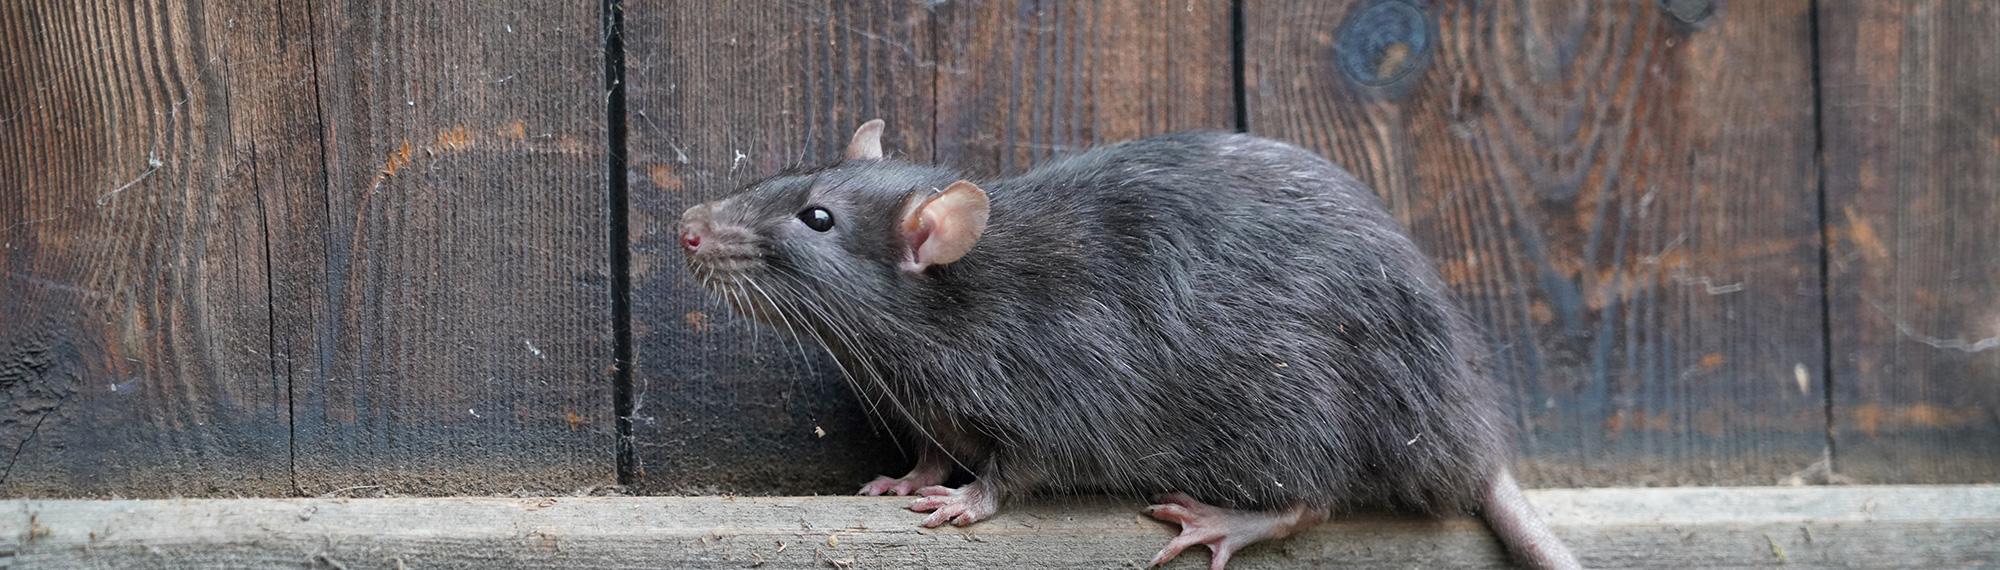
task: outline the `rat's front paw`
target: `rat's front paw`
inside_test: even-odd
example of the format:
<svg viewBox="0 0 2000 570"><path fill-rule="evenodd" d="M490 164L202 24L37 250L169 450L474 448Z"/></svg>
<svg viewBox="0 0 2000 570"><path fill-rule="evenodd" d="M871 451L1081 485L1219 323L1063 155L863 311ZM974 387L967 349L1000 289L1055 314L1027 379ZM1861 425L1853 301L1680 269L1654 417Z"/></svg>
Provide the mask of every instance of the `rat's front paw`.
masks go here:
<svg viewBox="0 0 2000 570"><path fill-rule="evenodd" d="M935 484L939 481L924 480L916 478L911 474L901 478L892 478L885 476L879 476L862 487L858 494L866 496L878 496L885 495L904 496L912 494L918 489Z"/></svg>
<svg viewBox="0 0 2000 570"><path fill-rule="evenodd" d="M950 464L941 462L934 453L928 453L910 472L899 478L890 478L886 476L879 476L862 487L858 494L866 496L894 495L899 496L911 495L921 488L942 484L950 471Z"/></svg>
<svg viewBox="0 0 2000 570"><path fill-rule="evenodd" d="M917 493L924 496L908 505L911 511L932 513L922 521L923 527L934 528L948 521L955 526L965 526L992 516L997 510L998 500L981 485L976 483L956 489L939 486L931 486L918 489Z"/></svg>

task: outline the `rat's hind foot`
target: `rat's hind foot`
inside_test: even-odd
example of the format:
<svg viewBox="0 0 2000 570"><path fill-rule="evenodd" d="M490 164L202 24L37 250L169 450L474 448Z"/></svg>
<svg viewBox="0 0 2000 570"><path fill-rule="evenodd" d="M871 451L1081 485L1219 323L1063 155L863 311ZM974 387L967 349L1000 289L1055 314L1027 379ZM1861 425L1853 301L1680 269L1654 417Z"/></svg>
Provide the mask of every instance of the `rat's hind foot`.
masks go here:
<svg viewBox="0 0 2000 570"><path fill-rule="evenodd" d="M939 486L929 486L916 490L923 497L912 502L908 507L911 511L932 513L921 522L924 527L933 528L948 522L956 526L965 526L992 516L997 511L998 497L979 481L968 485L955 489Z"/></svg>
<svg viewBox="0 0 2000 570"><path fill-rule="evenodd" d="M911 495L919 489L943 483L946 475L946 469L920 465L909 473L899 478L892 478L885 476L879 476L862 487L858 494L868 496L892 495L899 496Z"/></svg>
<svg viewBox="0 0 2000 570"><path fill-rule="evenodd" d="M1283 538L1325 520L1325 513L1297 506L1280 511L1249 511L1228 509L1205 504L1180 493L1171 493L1157 498L1158 503L1147 508L1145 513L1152 518L1181 525L1181 533L1153 558L1148 567L1158 567L1177 557L1184 549L1197 544L1208 546L1212 553L1210 570L1222 570L1234 552L1255 542Z"/></svg>

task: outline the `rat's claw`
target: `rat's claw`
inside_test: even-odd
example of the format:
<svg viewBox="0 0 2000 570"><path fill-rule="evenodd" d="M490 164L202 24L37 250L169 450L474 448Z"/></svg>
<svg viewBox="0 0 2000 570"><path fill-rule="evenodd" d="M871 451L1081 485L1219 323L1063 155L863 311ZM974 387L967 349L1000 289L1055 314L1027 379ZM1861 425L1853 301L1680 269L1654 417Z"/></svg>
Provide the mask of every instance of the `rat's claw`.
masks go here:
<svg viewBox="0 0 2000 570"><path fill-rule="evenodd" d="M934 528L948 522L956 526L966 526L989 517L997 511L997 502L976 483L957 489L935 486L925 487L916 492L924 497L912 501L908 508L916 512L931 512L921 523L926 528Z"/></svg>
<svg viewBox="0 0 2000 570"><path fill-rule="evenodd" d="M1156 519L1181 525L1180 534L1166 545L1149 563L1149 567L1158 567L1167 563L1191 546L1204 544L1212 551L1210 570L1222 570L1234 553L1241 548L1263 540L1282 538L1324 520L1325 514L1297 506L1283 511L1243 511L1221 508L1199 502L1183 494L1175 493L1155 498L1159 503L1146 508L1145 514Z"/></svg>

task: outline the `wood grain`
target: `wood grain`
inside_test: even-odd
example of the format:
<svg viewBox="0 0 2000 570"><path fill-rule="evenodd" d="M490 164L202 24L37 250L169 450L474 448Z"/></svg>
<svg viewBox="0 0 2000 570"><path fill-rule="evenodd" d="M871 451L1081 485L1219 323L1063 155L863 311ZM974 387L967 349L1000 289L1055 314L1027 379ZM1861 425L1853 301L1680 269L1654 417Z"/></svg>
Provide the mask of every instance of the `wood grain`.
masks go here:
<svg viewBox="0 0 2000 570"><path fill-rule="evenodd" d="M616 482L605 142L607 135L599 5L595 3L537 3L498 8L470 1L400 4L330 1L311 4L314 83L324 124L319 136L326 156L326 191L317 201L302 195L274 214L272 281L279 284L273 327L285 375L295 388L297 484L308 495L346 487L377 485L385 492L437 494L567 490Z"/></svg>
<svg viewBox="0 0 2000 570"><path fill-rule="evenodd" d="M1173 528L1138 515L1141 504L1090 499L1062 503L1025 502L967 529L922 530L894 498L649 498L556 497L512 499L499 498L128 501L0 501L0 556L20 567L101 568L574 568L1137 568L1173 536ZM1526 493L1552 526L1590 568L1973 568L1999 561L2000 489L1946 486L1719 489L1612 489ZM1469 519L1430 521L1369 516L1338 519L1282 541L1249 547L1231 560L1229 568L1509 568L1485 527ZM1206 568L1209 556L1196 547L1166 568Z"/></svg>
<svg viewBox="0 0 2000 570"><path fill-rule="evenodd" d="M635 489L651 493L852 493L874 475L907 469L894 444L873 428L830 360L809 345L804 352L788 338L734 315L688 275L673 232L680 215L689 206L722 196L791 164L815 164L837 158L853 130L871 117L886 120L885 148L892 157L929 161L935 63L929 12L918 2L769 3L748 2L637 4L625 6L632 296Z"/></svg>
<svg viewBox="0 0 2000 570"><path fill-rule="evenodd" d="M317 183L318 156L311 146L316 127L311 101L309 49L296 39L306 31L301 15L253 3L108 2L0 2L0 154L0 466L0 495L64 496L279 495L290 493L287 385L272 374L266 237L268 195L304 191Z"/></svg>
<svg viewBox="0 0 2000 570"><path fill-rule="evenodd" d="M1714 11L1682 2L1253 1L1245 9L1246 104L1250 131L1314 148L1370 183L1415 235L1494 341L1494 370L1512 391L1510 415L1519 420L1522 479L1531 486L1778 483L1823 458L1826 429L1813 119L1811 12L1806 1L1739 2Z"/></svg>
<svg viewBox="0 0 2000 570"><path fill-rule="evenodd" d="M938 70L937 161L979 176L1017 174L1048 158L1094 145L1191 128L1236 128L1230 26L1230 3L1217 0L1128 0L1081 2L975 0L943 3L937 7L940 66Z"/></svg>
<svg viewBox="0 0 2000 570"><path fill-rule="evenodd" d="M1835 376L1836 464L1840 471L1865 482L2000 482L2000 225L2000 106L1995 105L2000 86L2000 4L1950 1L1873 2L1840 0L1821 3L1821 31L1832 344Z"/></svg>

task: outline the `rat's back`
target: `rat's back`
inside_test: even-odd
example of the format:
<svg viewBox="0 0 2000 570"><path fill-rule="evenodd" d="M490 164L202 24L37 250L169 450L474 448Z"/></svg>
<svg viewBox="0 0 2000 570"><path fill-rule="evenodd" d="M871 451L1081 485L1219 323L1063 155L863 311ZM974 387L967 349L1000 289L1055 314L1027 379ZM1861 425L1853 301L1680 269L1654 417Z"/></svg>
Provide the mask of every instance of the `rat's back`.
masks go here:
<svg viewBox="0 0 2000 570"><path fill-rule="evenodd" d="M1350 175L1317 156L1287 144L1242 134L1192 131L1111 145L1049 163L1022 176L990 184L993 209L987 235L953 273L982 287L956 318L1001 337L973 344L1008 380L1008 401L983 400L983 417L1032 458L1036 477L1059 489L1109 488L1143 492L1180 490L1206 501L1257 508L1300 503L1333 508L1382 504L1451 513L1476 505L1501 453L1501 427L1492 387L1474 366L1481 349L1424 256L1375 196Z"/></svg>

